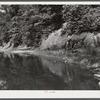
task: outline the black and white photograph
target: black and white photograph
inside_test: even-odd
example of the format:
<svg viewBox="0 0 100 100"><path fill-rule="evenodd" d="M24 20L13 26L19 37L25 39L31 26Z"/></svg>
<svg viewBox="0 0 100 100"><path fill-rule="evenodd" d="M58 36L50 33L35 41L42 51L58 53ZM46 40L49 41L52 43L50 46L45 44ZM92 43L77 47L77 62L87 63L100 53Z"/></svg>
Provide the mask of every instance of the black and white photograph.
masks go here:
<svg viewBox="0 0 100 100"><path fill-rule="evenodd" d="M56 92L51 90L67 90L65 91L72 90L100 90L100 4L72 4L74 5L68 4L18 4L0 4L0 90L45 90L47 93L49 89L52 94Z"/></svg>

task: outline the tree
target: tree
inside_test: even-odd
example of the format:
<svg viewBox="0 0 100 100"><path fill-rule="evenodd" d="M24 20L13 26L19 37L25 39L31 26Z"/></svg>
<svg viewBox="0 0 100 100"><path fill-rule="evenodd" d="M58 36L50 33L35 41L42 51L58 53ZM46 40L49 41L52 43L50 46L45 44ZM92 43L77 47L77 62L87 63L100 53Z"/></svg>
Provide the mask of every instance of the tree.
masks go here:
<svg viewBox="0 0 100 100"><path fill-rule="evenodd" d="M5 15L2 17L4 21L5 25L3 26L5 31L1 30L3 33L2 35L4 43L5 42L9 42L11 39L15 45L27 44L25 45L30 46L39 46L42 40L42 37L48 37L48 36L51 32L60 28L63 22L62 15L62 5L2 5L1 7L4 11L5 9ZM1 21L0 23L2 24Z"/></svg>

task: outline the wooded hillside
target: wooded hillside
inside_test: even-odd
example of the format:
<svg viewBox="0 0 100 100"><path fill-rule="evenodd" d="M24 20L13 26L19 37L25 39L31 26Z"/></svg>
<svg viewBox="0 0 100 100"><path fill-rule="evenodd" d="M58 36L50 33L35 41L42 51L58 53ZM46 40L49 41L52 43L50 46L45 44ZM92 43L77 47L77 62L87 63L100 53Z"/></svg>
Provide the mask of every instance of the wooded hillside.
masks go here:
<svg viewBox="0 0 100 100"><path fill-rule="evenodd" d="M33 47L39 47L44 39L48 39L49 35L54 32L55 34L55 30L57 33L57 30L62 29L61 34L61 36L63 36L67 34L67 36L77 35L76 37L74 36L75 39L71 39L74 40L81 40L84 35L85 34L88 35L93 34L93 36L98 34L100 30L100 6L98 5L1 5L0 10L1 8L0 17L0 42L1 46L4 46L6 43L11 42L13 43L15 47L19 46L20 45L25 45ZM98 36L98 37L96 36L97 45L99 45L100 38L99 34ZM64 22L66 26L63 27ZM80 34L84 34L83 35L80 36ZM90 38L90 42L92 41ZM61 42L64 43L66 42ZM65 37L67 38L69 37ZM78 38L82 38L80 39Z"/></svg>

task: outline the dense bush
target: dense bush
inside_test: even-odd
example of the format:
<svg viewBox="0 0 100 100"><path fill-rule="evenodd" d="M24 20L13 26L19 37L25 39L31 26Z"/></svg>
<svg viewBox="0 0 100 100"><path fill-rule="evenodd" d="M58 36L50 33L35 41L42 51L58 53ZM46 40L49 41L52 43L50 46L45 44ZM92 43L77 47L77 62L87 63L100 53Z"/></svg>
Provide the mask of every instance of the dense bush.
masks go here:
<svg viewBox="0 0 100 100"><path fill-rule="evenodd" d="M7 42L11 40L15 45L16 46L23 44L27 45L28 46L39 46L43 37L47 37L51 32L60 28L63 22L62 15L61 10L62 12L62 6L50 5L8 5L3 5L2 8L5 12L1 14L3 14L4 26L2 21L1 23L0 21L1 27L5 28L3 29L5 30L1 29L0 33L4 33L1 35L3 39L3 42Z"/></svg>
<svg viewBox="0 0 100 100"><path fill-rule="evenodd" d="M100 6L92 5L67 5L62 8L64 8L63 13L63 17L65 21L69 23L69 26L67 26L70 31L71 31L70 34L81 34L83 32L99 32L100 30Z"/></svg>

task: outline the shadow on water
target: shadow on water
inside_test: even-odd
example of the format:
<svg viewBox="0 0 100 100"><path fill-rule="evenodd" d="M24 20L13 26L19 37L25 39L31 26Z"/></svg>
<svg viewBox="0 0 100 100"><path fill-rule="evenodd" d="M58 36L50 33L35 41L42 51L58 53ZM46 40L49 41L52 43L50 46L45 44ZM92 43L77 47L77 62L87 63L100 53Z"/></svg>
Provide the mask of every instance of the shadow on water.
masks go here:
<svg viewBox="0 0 100 100"><path fill-rule="evenodd" d="M26 55L22 56L15 54L9 55L1 54L0 57L0 90L95 90L99 89L98 84L98 82L94 79L92 75L89 71L85 69L81 69L78 65L70 65L61 61L49 58L45 58L41 57Z"/></svg>

